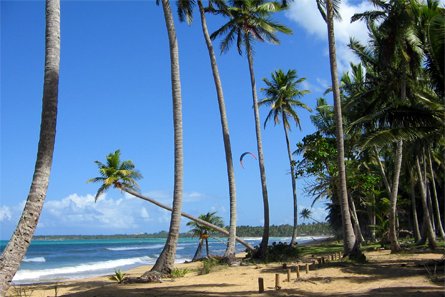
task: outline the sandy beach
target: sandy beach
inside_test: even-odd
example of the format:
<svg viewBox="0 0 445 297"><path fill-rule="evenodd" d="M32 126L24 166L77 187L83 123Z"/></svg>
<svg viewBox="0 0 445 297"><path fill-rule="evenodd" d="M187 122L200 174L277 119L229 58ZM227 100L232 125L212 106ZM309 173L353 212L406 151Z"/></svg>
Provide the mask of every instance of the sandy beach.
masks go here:
<svg viewBox="0 0 445 297"><path fill-rule="evenodd" d="M224 266L218 266L208 274L199 275L197 271L203 264L198 262L178 264L177 268L186 268L191 271L183 277L174 279L164 279L162 283L136 284L118 284L107 277L101 277L56 283L14 287L9 292L9 296L33 296L37 297L58 296L117 296L260 296L426 296L430 297L441 296L445 294L443 265L434 272L430 266L429 273L423 264L433 260L440 260L443 256L443 251L439 253L424 252L392 254L387 250L366 252L368 263L361 265L339 260L330 261L321 266L315 265L310 266L310 270L307 274L302 261L299 280L294 266L298 263L287 263L291 270L291 280L287 282L287 269L283 269L283 263L253 264L232 267ZM139 276L150 268L148 266L142 266L126 272L128 276ZM264 278L265 293L258 293L258 277ZM279 290L275 288L275 274L280 274ZM310 257L303 260L308 262L312 260ZM436 280L432 281L431 274Z"/></svg>

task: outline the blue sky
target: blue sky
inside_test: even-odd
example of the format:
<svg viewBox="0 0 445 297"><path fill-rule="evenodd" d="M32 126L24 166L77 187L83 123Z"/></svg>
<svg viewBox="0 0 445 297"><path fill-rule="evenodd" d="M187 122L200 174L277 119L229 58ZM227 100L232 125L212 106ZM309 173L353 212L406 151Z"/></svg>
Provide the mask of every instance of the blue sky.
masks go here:
<svg viewBox="0 0 445 297"><path fill-rule="evenodd" d="M95 204L93 199L97 186L85 181L97 175L94 160L104 160L106 154L121 148L123 159L132 159L144 177L140 182L142 192L165 203L171 203L173 183L173 136L168 44L162 10L153 1L61 1L61 54L57 137L49 190L36 234L104 234L154 232L168 229L169 213L112 189ZM39 131L43 80L45 15L44 1L2 1L1 6L1 158L0 208L1 238L8 239L17 222L27 196L33 172ZM229 202L224 153L216 97L206 49L196 10L194 23L190 26L176 22L180 52L184 126L184 211L197 215L214 210L228 222ZM301 100L312 107L329 84L330 79L325 25L317 11L313 0L294 1L288 12L277 15L276 20L292 28L293 36L280 35L281 45L255 44L255 71L258 89L263 87L262 78L267 77L276 69L296 69L299 76L308 78L304 86L312 92ZM232 51L217 57L225 94L234 156L238 203L238 224L261 225L262 221L261 189L257 163L254 159L246 159L242 169L237 159L245 151L256 152L255 135L247 59ZM270 123L262 132L271 209L271 223L276 224L292 223L291 187L283 129ZM368 2L349 0L342 3L343 22L337 23L337 41L340 71L345 71L353 55L345 48L351 34L366 41L366 30L363 24L348 24L351 14L372 8ZM314 132L308 112L301 110L302 131L293 128L291 136L292 148L305 134ZM298 180L299 207L309 207L312 199L303 192L305 181ZM225 20L208 16L209 30L214 31ZM313 211L317 219L325 218L324 203L317 203ZM268 111L262 108L261 116L263 121Z"/></svg>

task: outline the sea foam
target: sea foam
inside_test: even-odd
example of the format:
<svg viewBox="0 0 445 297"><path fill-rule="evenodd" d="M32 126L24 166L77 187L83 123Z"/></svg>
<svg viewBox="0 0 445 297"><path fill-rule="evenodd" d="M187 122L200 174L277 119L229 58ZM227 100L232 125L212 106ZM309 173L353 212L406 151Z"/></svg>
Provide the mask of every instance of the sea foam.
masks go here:
<svg viewBox="0 0 445 297"><path fill-rule="evenodd" d="M35 257L29 258L25 257L23 260L23 262L36 262L41 263L46 262L46 259L43 257Z"/></svg>
<svg viewBox="0 0 445 297"><path fill-rule="evenodd" d="M34 270L19 270L12 281L35 281L48 279L61 278L71 277L77 275L82 276L82 274L94 274L94 272L98 272L110 270L120 267L138 264L154 264L154 259L149 257L136 257L130 258L89 263L82 264L74 266L63 267L50 269Z"/></svg>

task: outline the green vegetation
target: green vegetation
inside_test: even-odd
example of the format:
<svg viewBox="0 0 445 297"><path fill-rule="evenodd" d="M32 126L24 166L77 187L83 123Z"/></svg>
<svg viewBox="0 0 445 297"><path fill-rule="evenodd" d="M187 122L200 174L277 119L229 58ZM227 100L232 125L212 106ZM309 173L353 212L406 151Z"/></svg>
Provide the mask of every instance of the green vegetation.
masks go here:
<svg viewBox="0 0 445 297"><path fill-rule="evenodd" d="M114 275L110 276L110 280L114 280L115 281L119 284L123 283L126 273L125 273L120 270L115 270L115 271Z"/></svg>
<svg viewBox="0 0 445 297"><path fill-rule="evenodd" d="M200 270L197 272L201 275L208 274L216 268L214 267L221 266L219 259L215 258L207 258L209 259L204 259L202 262L202 266Z"/></svg>
<svg viewBox="0 0 445 297"><path fill-rule="evenodd" d="M188 272L189 274L190 270L186 268L180 269L182 268L174 268L171 273L171 277L173 278L177 278L184 277Z"/></svg>

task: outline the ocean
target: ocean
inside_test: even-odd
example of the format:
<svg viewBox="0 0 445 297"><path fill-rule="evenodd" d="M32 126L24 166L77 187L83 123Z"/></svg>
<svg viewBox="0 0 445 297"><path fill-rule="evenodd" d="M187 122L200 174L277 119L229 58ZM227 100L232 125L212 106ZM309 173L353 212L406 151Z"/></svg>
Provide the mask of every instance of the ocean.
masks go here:
<svg viewBox="0 0 445 297"><path fill-rule="evenodd" d="M138 266L154 264L164 245L165 239L160 238L148 239L105 239L95 240L91 239L81 240L33 240L30 246L18 272L13 279L13 283L20 284L51 282L112 274L117 270L124 271ZM191 260L196 250L198 243L198 238L180 238L177 249L176 262L181 263ZM225 252L226 240L209 238L209 247L211 255L221 255ZM308 237L297 237L298 243L306 243L323 237ZM272 237L269 242L290 242L290 237ZM259 245L261 238L243 238L254 246ZM237 243L236 248L238 253L244 251L245 247ZM7 241L0 241L0 252L4 249ZM201 254L205 256L205 248Z"/></svg>

